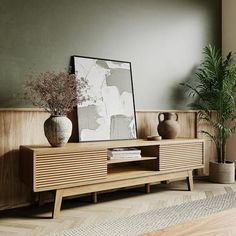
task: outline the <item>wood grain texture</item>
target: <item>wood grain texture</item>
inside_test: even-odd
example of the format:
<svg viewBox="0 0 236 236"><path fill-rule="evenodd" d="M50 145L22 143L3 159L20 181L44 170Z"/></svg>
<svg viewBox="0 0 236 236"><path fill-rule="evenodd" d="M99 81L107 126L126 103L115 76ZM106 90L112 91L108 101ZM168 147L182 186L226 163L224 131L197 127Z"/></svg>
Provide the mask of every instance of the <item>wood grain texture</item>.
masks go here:
<svg viewBox="0 0 236 236"><path fill-rule="evenodd" d="M188 171L188 175L187 179L188 189L189 191L193 191L193 178L192 171Z"/></svg>
<svg viewBox="0 0 236 236"><path fill-rule="evenodd" d="M137 113L137 118L138 134L139 138L145 138L149 135L158 135L157 128L159 122L158 121L158 114L161 112L165 112L163 111L140 111L138 112ZM178 121L180 125L180 133L177 137L188 138L196 138L196 116L197 112L192 110L188 111L179 110L177 111L172 110L168 112L172 112L177 113L179 118Z"/></svg>
<svg viewBox="0 0 236 236"><path fill-rule="evenodd" d="M156 141L149 141L141 139L133 140L113 141L86 143L70 143L61 148L53 148L38 146L21 146L21 155L24 161L23 172L27 171L31 169L32 176L27 178L33 179L33 186L30 184L34 192L38 192L50 190L56 190L56 196L54 206L53 218L59 217L60 207L63 197L81 194L81 190L84 189L84 193L88 193L143 184L165 180L179 178L180 174L187 179L189 191L193 190L193 183L192 170L202 168L204 163L203 154L204 139L186 139L180 138L178 139L172 139ZM112 163L112 166L107 164L107 150L111 147L116 147L126 148L127 145L137 148L145 148L147 152L154 156L159 156L150 160L143 158L138 162L124 162ZM31 167L25 162L28 156ZM73 194L66 194L72 190Z"/></svg>
<svg viewBox="0 0 236 236"><path fill-rule="evenodd" d="M90 192L95 192L114 189L114 187L119 188L127 187L131 186L140 185L148 183L158 182L163 180L170 179L183 178L187 178L189 175L187 170L158 174L157 175L156 171L151 172L146 170L137 170L130 176L127 172L127 179L125 179L123 174L119 173L115 173L108 177L108 181L103 182L95 184L87 185L76 187L68 188L64 189L63 194L65 196L71 196L79 194L82 194Z"/></svg>
<svg viewBox="0 0 236 236"><path fill-rule="evenodd" d="M50 115L41 109L29 108L4 108L0 110L0 194L0 210L13 208L31 204L32 195L30 189L19 178L20 167L19 156L19 145L29 145L40 144L48 147L48 143L43 132L43 123ZM156 134L158 121L157 116L160 111L155 110L148 111L137 111L137 128L139 137L144 137L145 139L147 135ZM170 112L177 112L179 116L179 121L181 128L180 137L184 137L188 138L192 137L196 137L196 111L190 110L179 110ZM78 142L78 133L76 111L69 113L69 117L72 121L73 125L72 135L70 139L71 142ZM206 160L213 159L215 158L211 141L206 142ZM199 172L200 175L208 175L208 162L206 161L204 170Z"/></svg>
<svg viewBox="0 0 236 236"><path fill-rule="evenodd" d="M186 167L186 168L190 168L195 166L196 165L200 165L204 164L203 153L203 143L199 142L200 143L188 143L180 145L173 144L169 145L161 145L160 148L160 165L159 167L160 171Z"/></svg>
<svg viewBox="0 0 236 236"><path fill-rule="evenodd" d="M76 227L90 226L96 224L101 224L107 221L111 221L162 208L193 201L196 200L215 196L229 192L236 191L236 183L232 184L213 184L204 179L194 181L194 191L187 191L187 188L186 181L171 182L167 185L151 185L151 194L145 194L143 186L120 191L103 193L98 195L98 204L90 204L91 196L76 197L74 200L64 201L63 206L59 219L50 219L51 217L52 204L45 204L40 207L33 206L22 209L18 209L10 211L1 212L0 217L0 235L4 236L11 235L17 236L21 235L38 236L47 235L54 232L59 232ZM222 229L222 235L227 235L228 227L228 220L232 218L225 216L226 222ZM199 227L196 232L197 236L202 236L201 230L205 230L205 227L201 229ZM190 223L188 228L193 230ZM222 222L219 219L217 223ZM186 191L178 191L185 189ZM235 226L235 218L233 223ZM183 230L187 230L187 228L183 228ZM170 236L173 234L168 234L166 235ZM54 192L51 196L54 197ZM179 234L181 236L181 230Z"/></svg>
<svg viewBox="0 0 236 236"><path fill-rule="evenodd" d="M74 182L74 186L80 185L85 182L102 179L107 177L107 165L110 161L107 161L107 148L114 147L125 147L129 146L141 148L143 147L153 158L142 158L136 163L127 162L124 166L121 162L111 162L116 170L120 170L121 180L124 172L129 174L124 178L129 178L133 176L134 171L144 170L144 172L163 170L169 171L177 169L193 169L198 168L203 165L202 148L202 143L205 141L198 139L182 139L160 140L161 141L134 140L113 141L86 143L71 143L59 148L54 148L37 145L29 146L21 146L21 151L23 163L23 173L31 169L32 176L23 175L23 178L26 177L25 182L27 182L29 178L33 179L33 188L34 192L56 189L71 186ZM26 162L27 157L32 165L31 168ZM108 175L113 168L109 164ZM160 168L158 168L158 155L160 160ZM123 170L129 164L130 170ZM117 166L121 169L118 169L116 164L120 164ZM160 149L160 153L156 152ZM182 154L183 151L185 155ZM141 174L142 172L137 172Z"/></svg>
<svg viewBox="0 0 236 236"><path fill-rule="evenodd" d="M60 211L62 200L64 190L62 189L58 189L60 190L56 190L55 196L55 200L53 212L52 216L53 218L57 218L59 216L60 212Z"/></svg>
<svg viewBox="0 0 236 236"><path fill-rule="evenodd" d="M87 181L105 178L107 173L107 153L106 149L101 151L95 151L92 153L83 151L74 154L68 153L65 155L56 154L58 155L50 155L48 158L48 155L35 155L34 177L34 192L43 191L45 187L51 186L51 189L57 189L61 185L65 185L73 182L78 184L82 182Z"/></svg>
<svg viewBox="0 0 236 236"><path fill-rule="evenodd" d="M19 161L19 144L43 144L48 143L43 133L43 122L49 115L39 110L21 109L1 109L0 112L0 194L0 209L7 209L16 207L27 204L31 203L31 190L20 180L19 175L20 170Z"/></svg>
<svg viewBox="0 0 236 236"><path fill-rule="evenodd" d="M216 160L217 153L216 152L216 147L213 141L209 137L205 135L201 132L202 130L207 131L212 134L214 134L214 129L207 124L206 121L202 120L199 120L199 118L197 118L198 120L196 128L197 138L204 138L205 140L205 168L200 170L198 170L196 171L198 175L209 175L209 161L214 160ZM216 113L212 113L212 118L214 119L216 115Z"/></svg>
<svg viewBox="0 0 236 236"><path fill-rule="evenodd" d="M140 138L145 138L149 135L158 135L157 131L158 119L158 114L161 112L172 112L177 113L179 118L178 121L180 125L180 132L178 137L189 138L203 138L206 140L205 145L205 164L203 169L198 170L194 171L194 175L203 176L209 175L209 160L216 160L216 154L215 147L214 143L201 133L201 130L204 130L212 132L212 129L204 122L198 120L198 114L196 110L168 110L164 111L152 110L147 110L145 111L137 111L137 120L138 134ZM214 113L212 116L214 117Z"/></svg>
<svg viewBox="0 0 236 236"><path fill-rule="evenodd" d="M226 236L235 236L236 234L236 209L231 209L216 214L200 218L200 219L190 221L186 223L168 227L164 229L158 231L145 234L142 235L145 236L191 236Z"/></svg>

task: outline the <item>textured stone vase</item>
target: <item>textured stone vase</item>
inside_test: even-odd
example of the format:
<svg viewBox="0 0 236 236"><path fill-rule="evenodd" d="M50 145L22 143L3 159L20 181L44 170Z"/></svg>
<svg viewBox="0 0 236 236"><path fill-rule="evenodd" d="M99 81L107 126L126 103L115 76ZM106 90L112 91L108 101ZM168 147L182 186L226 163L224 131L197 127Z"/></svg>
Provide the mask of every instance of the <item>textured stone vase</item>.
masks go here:
<svg viewBox="0 0 236 236"><path fill-rule="evenodd" d="M71 135L72 131L72 122L65 116L50 116L44 123L44 131L45 135L48 140L49 143L54 147L60 147L66 144L68 141Z"/></svg>
<svg viewBox="0 0 236 236"><path fill-rule="evenodd" d="M157 129L157 130L160 136L164 139L172 139L177 137L179 133L180 129L180 126L178 122L178 115L175 113L171 113L165 112L167 113L159 113L158 117L159 123ZM163 115L163 120L162 118Z"/></svg>

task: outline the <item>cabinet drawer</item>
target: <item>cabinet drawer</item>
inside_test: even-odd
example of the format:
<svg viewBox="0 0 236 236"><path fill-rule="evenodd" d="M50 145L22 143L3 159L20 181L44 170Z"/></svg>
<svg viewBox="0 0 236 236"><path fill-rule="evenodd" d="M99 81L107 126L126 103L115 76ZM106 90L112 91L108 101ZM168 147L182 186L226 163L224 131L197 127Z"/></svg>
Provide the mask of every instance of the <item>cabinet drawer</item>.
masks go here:
<svg viewBox="0 0 236 236"><path fill-rule="evenodd" d="M107 154L106 150L97 150L92 152L86 151L73 153L51 154L36 155L34 165L34 191L41 191L44 189L56 189L60 187L65 186L69 184L78 185L83 182L86 181L96 180L105 178L107 174L107 167L106 162L107 158Z"/></svg>
<svg viewBox="0 0 236 236"><path fill-rule="evenodd" d="M200 143L190 143L180 144L164 145L160 145L159 150L159 170L161 171L177 169L186 169L196 167L201 167L203 164L204 159L203 158L204 147L202 142L198 142Z"/></svg>

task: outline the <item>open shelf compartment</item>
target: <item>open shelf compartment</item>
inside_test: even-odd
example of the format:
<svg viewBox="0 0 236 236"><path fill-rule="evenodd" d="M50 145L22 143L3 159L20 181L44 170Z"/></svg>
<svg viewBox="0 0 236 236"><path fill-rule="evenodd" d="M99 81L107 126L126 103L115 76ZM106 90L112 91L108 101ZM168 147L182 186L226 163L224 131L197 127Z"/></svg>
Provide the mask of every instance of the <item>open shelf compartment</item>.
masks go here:
<svg viewBox="0 0 236 236"><path fill-rule="evenodd" d="M124 158L113 160L107 160L107 167L108 175L112 174L123 173L127 172L128 173L132 174L138 172L154 171L158 171L159 169L159 149L157 145L153 145L155 146L146 146L134 147L141 150L141 158L134 159L128 158Z"/></svg>

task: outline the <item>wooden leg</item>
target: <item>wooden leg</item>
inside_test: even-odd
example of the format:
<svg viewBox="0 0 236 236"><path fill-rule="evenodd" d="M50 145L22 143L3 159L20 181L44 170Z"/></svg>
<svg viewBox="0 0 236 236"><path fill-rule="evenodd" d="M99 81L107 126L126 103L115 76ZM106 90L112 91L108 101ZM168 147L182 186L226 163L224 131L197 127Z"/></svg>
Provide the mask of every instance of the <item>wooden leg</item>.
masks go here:
<svg viewBox="0 0 236 236"><path fill-rule="evenodd" d="M92 195L92 201L93 203L97 203L97 192L93 192Z"/></svg>
<svg viewBox="0 0 236 236"><path fill-rule="evenodd" d="M60 190L56 190L54 204L54 208L52 217L55 218L59 217L60 213L61 206L63 194L63 189L58 189Z"/></svg>
<svg viewBox="0 0 236 236"><path fill-rule="evenodd" d="M149 184L145 184L145 191L146 193L150 193L150 184L148 183Z"/></svg>
<svg viewBox="0 0 236 236"><path fill-rule="evenodd" d="M193 178L192 171L188 171L187 183L188 185L188 190L191 191L193 190Z"/></svg>

